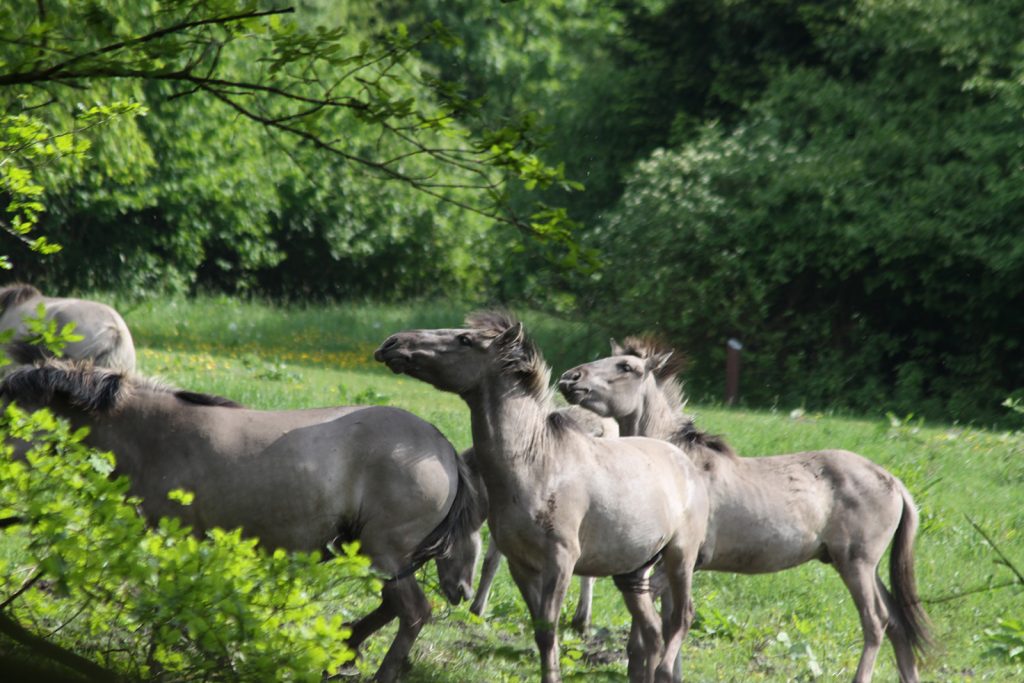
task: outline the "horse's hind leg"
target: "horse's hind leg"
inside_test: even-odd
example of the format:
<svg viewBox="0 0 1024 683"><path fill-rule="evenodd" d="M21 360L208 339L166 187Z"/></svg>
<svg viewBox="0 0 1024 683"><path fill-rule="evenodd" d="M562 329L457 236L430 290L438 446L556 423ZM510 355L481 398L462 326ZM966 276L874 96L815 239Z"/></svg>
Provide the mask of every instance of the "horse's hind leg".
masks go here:
<svg viewBox="0 0 1024 683"><path fill-rule="evenodd" d="M595 579L591 577L580 576L580 590L578 602L571 624L572 628L577 632L584 635L589 630L591 618L593 590Z"/></svg>
<svg viewBox="0 0 1024 683"><path fill-rule="evenodd" d="M357 654L360 647L367 638L395 618L396 613L392 605L385 599L378 607L351 626L351 634L346 643L347 647Z"/></svg>
<svg viewBox="0 0 1024 683"><path fill-rule="evenodd" d="M373 680L383 683L391 683L397 679L415 640L423 626L430 619L431 609L428 599L412 576L387 582L383 591L385 602L391 604L399 619L398 632Z"/></svg>
<svg viewBox="0 0 1024 683"><path fill-rule="evenodd" d="M896 658L901 683L919 683L919 676L914 651L908 636L898 622L890 616L896 612L893 606L893 598L879 577L876 576L876 589L887 607L890 617L885 629L886 634L893 646Z"/></svg>
<svg viewBox="0 0 1024 683"><path fill-rule="evenodd" d="M862 627L864 642L862 653L854 679L854 683L868 683L871 679L874 667L888 621L888 610L877 588L880 581L876 572L876 564L863 559L848 560L836 557L835 566L849 591L858 611Z"/></svg>
<svg viewBox="0 0 1024 683"><path fill-rule="evenodd" d="M493 537L488 542L488 547L482 567L478 587L469 611L481 617L487 606L490 591L501 561L502 555L494 542Z"/></svg>

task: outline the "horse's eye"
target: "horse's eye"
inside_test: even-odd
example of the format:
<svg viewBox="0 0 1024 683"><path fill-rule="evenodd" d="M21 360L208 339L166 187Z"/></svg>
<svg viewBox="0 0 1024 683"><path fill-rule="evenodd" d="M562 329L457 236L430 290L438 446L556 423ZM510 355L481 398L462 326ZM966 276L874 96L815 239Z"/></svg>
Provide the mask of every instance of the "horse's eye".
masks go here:
<svg viewBox="0 0 1024 683"><path fill-rule="evenodd" d="M472 346L472 341L469 336L470 335L464 334L459 334L458 339L459 343L464 346Z"/></svg>
<svg viewBox="0 0 1024 683"><path fill-rule="evenodd" d="M623 362L618 365L620 372L632 372L633 370L631 365L627 362Z"/></svg>

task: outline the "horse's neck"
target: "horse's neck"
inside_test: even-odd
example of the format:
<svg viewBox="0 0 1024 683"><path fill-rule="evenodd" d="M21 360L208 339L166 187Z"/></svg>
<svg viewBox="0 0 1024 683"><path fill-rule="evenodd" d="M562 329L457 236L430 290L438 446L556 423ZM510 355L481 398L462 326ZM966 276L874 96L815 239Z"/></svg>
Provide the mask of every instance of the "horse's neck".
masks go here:
<svg viewBox="0 0 1024 683"><path fill-rule="evenodd" d="M176 400L171 397L139 391L118 408L116 416L110 417L99 415L77 415L73 421L83 422L90 428L89 443L98 449L114 451L120 471L129 475L145 466L143 459L161 452L183 452L189 448L188 438L189 430L175 428L170 419L171 414L165 407L166 402Z"/></svg>
<svg viewBox="0 0 1024 683"><path fill-rule="evenodd" d="M713 473L717 476L724 476L721 470L731 463L732 458L727 458L709 448L688 443L679 437L689 428L693 428L691 420L674 407L659 386L653 382L645 383L640 409L633 415L618 419L621 436L643 436L672 442L687 454L701 472Z"/></svg>
<svg viewBox="0 0 1024 683"><path fill-rule="evenodd" d="M617 419L620 431L620 436L643 436L660 439L667 440L672 433L681 426L683 417L675 412L668 400L652 379L648 379L643 386L641 406L635 413Z"/></svg>
<svg viewBox="0 0 1024 683"><path fill-rule="evenodd" d="M471 423L474 447L481 472L489 488L496 485L502 488L528 486L528 482L541 473L545 456L545 442L548 414L552 408L547 402L529 394L517 386L510 386L505 382L497 381L483 387L473 394L463 396L471 410Z"/></svg>

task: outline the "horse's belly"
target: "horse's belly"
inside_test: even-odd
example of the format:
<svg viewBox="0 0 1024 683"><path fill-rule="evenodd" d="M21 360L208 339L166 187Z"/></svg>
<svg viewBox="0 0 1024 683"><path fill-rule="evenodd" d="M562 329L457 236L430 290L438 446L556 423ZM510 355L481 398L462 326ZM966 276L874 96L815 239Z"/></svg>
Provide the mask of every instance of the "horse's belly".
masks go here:
<svg viewBox="0 0 1024 683"><path fill-rule="evenodd" d="M819 539L803 534L787 534L777 529L758 534L756 527L743 530L738 529L718 530L714 537L714 545L709 557L700 565L700 569L752 574L775 572L799 565L820 555L822 546Z"/></svg>
<svg viewBox="0 0 1024 683"><path fill-rule="evenodd" d="M664 547L668 540L668 535L674 529L667 525L655 524L645 520L638 520L626 530L617 525L593 525L585 524L580 530L580 556L576 564L575 574L588 576L611 576L632 572L652 560Z"/></svg>

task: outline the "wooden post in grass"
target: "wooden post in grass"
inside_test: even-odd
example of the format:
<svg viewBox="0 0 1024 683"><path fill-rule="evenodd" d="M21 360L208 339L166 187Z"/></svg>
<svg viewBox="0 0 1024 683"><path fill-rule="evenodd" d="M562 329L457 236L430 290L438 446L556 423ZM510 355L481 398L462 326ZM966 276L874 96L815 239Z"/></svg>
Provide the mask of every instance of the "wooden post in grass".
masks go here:
<svg viewBox="0 0 1024 683"><path fill-rule="evenodd" d="M727 405L732 406L738 398L739 394L740 352L742 348L742 343L738 340L734 338L730 338L727 342L726 373L726 391L725 400Z"/></svg>

